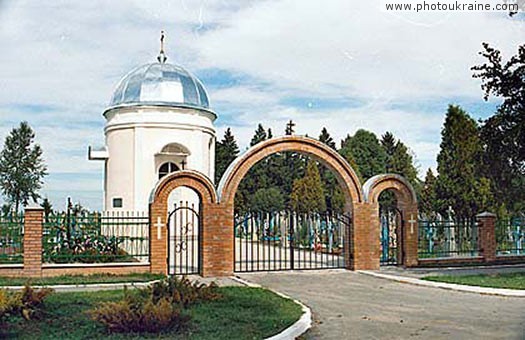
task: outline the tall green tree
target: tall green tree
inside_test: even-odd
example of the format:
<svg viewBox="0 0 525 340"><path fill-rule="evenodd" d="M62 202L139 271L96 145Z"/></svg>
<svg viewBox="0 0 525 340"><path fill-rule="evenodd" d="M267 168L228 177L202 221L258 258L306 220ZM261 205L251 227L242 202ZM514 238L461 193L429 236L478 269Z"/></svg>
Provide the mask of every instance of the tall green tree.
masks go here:
<svg viewBox="0 0 525 340"><path fill-rule="evenodd" d="M326 205L323 186L316 162L310 159L307 164L305 177L294 181L291 197L292 208L299 213L305 213L316 212L321 213L326 211Z"/></svg>
<svg viewBox="0 0 525 340"><path fill-rule="evenodd" d="M239 153L239 149L235 138L232 133L230 128L227 128L221 141L217 142L216 147L215 158L216 156L215 165L215 183L218 184L224 173L233 160L237 157Z"/></svg>
<svg viewBox="0 0 525 340"><path fill-rule="evenodd" d="M482 83L481 87L484 92L484 99L488 100L491 95L503 99L496 113L485 121L481 130L481 136L485 150L483 157L483 174L491 180L492 187L497 205L504 205L512 212L519 212L525 209L525 151L525 44L518 47L518 53L506 62L502 61L501 52L487 43L483 43L483 50L479 53L486 59L486 63L472 67L473 77L481 79Z"/></svg>
<svg viewBox="0 0 525 340"><path fill-rule="evenodd" d="M435 215L439 208L437 203L436 188L436 177L430 167L427 171L423 185L422 191L419 199L418 206L419 211L425 215L429 218Z"/></svg>
<svg viewBox="0 0 525 340"><path fill-rule="evenodd" d="M458 106L449 105L442 133L442 138L440 146L440 151L437 158L438 168L438 175L436 185L436 193L441 212L445 213L448 207L452 207L456 217L463 218L469 218L487 207L490 197L490 183L487 179L480 176L480 170L482 150L482 144L479 137L477 124L467 113Z"/></svg>
<svg viewBox="0 0 525 340"><path fill-rule="evenodd" d="M332 137L326 128L327 127L323 127L320 134L319 139L319 140L333 149L336 150L336 144Z"/></svg>
<svg viewBox="0 0 525 340"><path fill-rule="evenodd" d="M27 122L22 122L19 127L12 130L5 140L3 149L0 153L0 186L3 194L7 201L13 204L16 212L18 212L21 205L27 205L30 200L37 201L40 196L39 192L43 184L43 179L47 174L47 168L42 157L42 150L40 146L34 142L35 134Z"/></svg>
<svg viewBox="0 0 525 340"><path fill-rule="evenodd" d="M344 206L345 200L344 195L338 182L332 171L322 164L319 169L320 175L323 183L324 189L326 206L326 210L330 212L342 212ZM319 140L331 148L336 150L336 144L334 140L326 128L327 127L323 127L321 132L319 136Z"/></svg>
<svg viewBox="0 0 525 340"><path fill-rule="evenodd" d="M256 130L255 129L255 133L250 142L250 146L253 146L267 139L268 136L267 133L262 124L259 123ZM269 132L271 132L270 129Z"/></svg>
<svg viewBox="0 0 525 340"><path fill-rule="evenodd" d="M388 130L383 136L382 134L381 144L385 151L386 155L386 172L388 173L393 173L392 159L394 155L396 148L396 139L394 135L390 132Z"/></svg>
<svg viewBox="0 0 525 340"><path fill-rule="evenodd" d="M364 181L373 176L379 174L384 173L386 169L386 164L387 156L376 135L372 132L360 129L352 136L348 136L343 140L341 149L339 151L347 160L350 164L355 163L358 169L360 175Z"/></svg>
<svg viewBox="0 0 525 340"><path fill-rule="evenodd" d="M40 205L44 210L44 213L45 221L48 221L49 217L53 212L53 207L51 203L47 197L46 198L45 197Z"/></svg>

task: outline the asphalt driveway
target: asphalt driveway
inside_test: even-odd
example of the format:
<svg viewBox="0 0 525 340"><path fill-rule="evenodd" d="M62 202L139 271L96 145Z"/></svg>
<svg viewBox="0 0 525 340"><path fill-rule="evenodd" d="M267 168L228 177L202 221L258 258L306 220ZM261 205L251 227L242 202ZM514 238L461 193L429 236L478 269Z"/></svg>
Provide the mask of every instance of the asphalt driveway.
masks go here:
<svg viewBox="0 0 525 340"><path fill-rule="evenodd" d="M314 326L304 338L309 339L452 339L525 339L525 299L482 295L409 285L342 270L264 273L254 273L238 275L244 279L277 290L301 301L311 308L314 316Z"/></svg>

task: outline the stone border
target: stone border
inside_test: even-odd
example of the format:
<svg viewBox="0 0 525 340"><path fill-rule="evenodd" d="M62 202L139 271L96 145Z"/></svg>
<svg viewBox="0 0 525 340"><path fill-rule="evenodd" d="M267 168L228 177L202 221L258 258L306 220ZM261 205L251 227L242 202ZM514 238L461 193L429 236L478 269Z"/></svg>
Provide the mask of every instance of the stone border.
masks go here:
<svg viewBox="0 0 525 340"><path fill-rule="evenodd" d="M31 285L32 288L36 289L49 288L53 289L57 292L72 292L95 291L112 290L128 288L143 288L148 286L161 280L152 280L154 281L140 282L134 282L112 283L104 283L82 284L72 284L50 285ZM0 286L0 289L18 290L22 290L25 286Z"/></svg>
<svg viewBox="0 0 525 340"><path fill-rule="evenodd" d="M421 286L464 292L481 294L486 295L490 295L510 297L516 297L525 298L525 290L520 290L496 288L473 286L440 282L422 280L417 278L409 277L387 274L383 274L371 271L356 271L359 273L379 278L386 279L398 282Z"/></svg>
<svg viewBox="0 0 525 340"><path fill-rule="evenodd" d="M275 290L264 287L258 284L252 283L238 277L232 277L233 280L238 282L249 287L256 288L262 288L270 291L286 299L292 300L295 303L302 307L303 313L299 320L278 334L265 339L266 340L283 340L294 339L302 335L308 331L312 326L312 314L310 308L309 308L301 302Z"/></svg>

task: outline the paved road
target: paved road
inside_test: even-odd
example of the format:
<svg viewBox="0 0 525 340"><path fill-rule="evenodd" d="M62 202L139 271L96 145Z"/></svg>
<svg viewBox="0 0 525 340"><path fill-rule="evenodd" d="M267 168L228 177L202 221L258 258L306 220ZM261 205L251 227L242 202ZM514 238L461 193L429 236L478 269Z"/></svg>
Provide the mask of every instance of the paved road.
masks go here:
<svg viewBox="0 0 525 340"><path fill-rule="evenodd" d="M483 339L525 339L525 299L489 296L402 284L357 273L339 270L328 270L324 271L314 271L241 274L242 278L282 292L303 302L312 308L314 316L314 327L304 338L309 339Z"/></svg>

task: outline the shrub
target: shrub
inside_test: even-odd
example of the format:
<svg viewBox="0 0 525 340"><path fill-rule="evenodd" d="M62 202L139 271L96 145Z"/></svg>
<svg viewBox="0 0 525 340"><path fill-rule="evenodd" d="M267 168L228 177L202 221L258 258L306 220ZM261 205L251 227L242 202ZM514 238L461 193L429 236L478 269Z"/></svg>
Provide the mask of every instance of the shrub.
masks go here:
<svg viewBox="0 0 525 340"><path fill-rule="evenodd" d="M37 290L34 289L27 284L22 291L16 292L12 292L4 289L0 289L0 321L3 321L10 316L18 315L27 320L34 318L40 310L40 308L44 302L45 298L50 295L53 291L52 289L45 288Z"/></svg>
<svg viewBox="0 0 525 340"><path fill-rule="evenodd" d="M92 318L101 323L111 332L128 333L126 332L141 333L147 332L152 333L181 328L189 318L181 315L181 307L172 303L167 299L162 299L155 303L151 300L145 301L139 298L138 295L130 295L127 292L125 298L117 302L110 302L104 303L91 312Z"/></svg>
<svg viewBox="0 0 525 340"><path fill-rule="evenodd" d="M171 277L155 283L141 292L147 296L150 296L153 301L156 302L162 299L166 298L173 302L173 303L182 305L182 307L186 307L197 302L213 300L220 298L220 295L217 291L217 285L213 282L208 285L196 281L192 283L187 277L178 278L176 277Z"/></svg>
<svg viewBox="0 0 525 340"><path fill-rule="evenodd" d="M190 305L202 301L215 300L221 297L217 290L218 286L214 283L209 285L201 284L197 282L193 283L185 277L181 279L172 277L156 283L149 287L131 292L125 290L125 297L119 302L104 302L90 312L92 318L101 323L111 332L128 333L156 333L181 328L189 321L189 317L182 312Z"/></svg>

